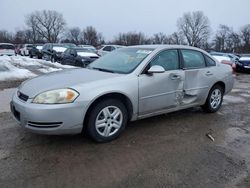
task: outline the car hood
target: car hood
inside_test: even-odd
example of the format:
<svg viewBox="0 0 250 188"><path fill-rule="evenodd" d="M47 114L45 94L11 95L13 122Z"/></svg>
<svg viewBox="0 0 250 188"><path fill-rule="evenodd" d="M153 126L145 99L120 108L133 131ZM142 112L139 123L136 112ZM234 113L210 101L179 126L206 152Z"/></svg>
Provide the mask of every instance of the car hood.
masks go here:
<svg viewBox="0 0 250 188"><path fill-rule="evenodd" d="M87 52L77 52L77 56L78 55L82 57L98 57L98 55L93 53Z"/></svg>
<svg viewBox="0 0 250 188"><path fill-rule="evenodd" d="M53 50L60 53L64 52L67 48L63 47L55 47L57 46L53 47Z"/></svg>
<svg viewBox="0 0 250 188"><path fill-rule="evenodd" d="M57 72L55 72L40 76L37 77L26 81L21 84L19 88L19 91L24 94L29 96L29 98L33 98L37 95L45 91L56 89L65 88L71 88L76 85L90 83L101 80L110 79L121 76L121 74L117 74L105 72L97 71L99 70L84 69L80 68L82 69L74 69Z"/></svg>

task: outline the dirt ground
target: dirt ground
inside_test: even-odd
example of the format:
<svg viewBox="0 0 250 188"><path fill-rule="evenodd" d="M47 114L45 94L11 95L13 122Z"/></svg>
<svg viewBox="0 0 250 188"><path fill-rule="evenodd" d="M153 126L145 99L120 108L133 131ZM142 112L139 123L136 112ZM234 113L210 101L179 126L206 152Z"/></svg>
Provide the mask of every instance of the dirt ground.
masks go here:
<svg viewBox="0 0 250 188"><path fill-rule="evenodd" d="M22 129L11 117L10 112L0 113L0 187L22 187L26 188L43 187L99 187L103 188L118 187L161 187L180 188L184 187L199 188L223 187L228 188L239 187L250 188L250 75L241 74L236 77L235 87L232 92L224 98L223 106L219 112L212 114L204 113L199 107L137 121L129 124L121 137L112 142L104 144L97 144L82 135L68 136L46 136L30 133ZM215 140L214 142L207 137L207 133L211 134Z"/></svg>

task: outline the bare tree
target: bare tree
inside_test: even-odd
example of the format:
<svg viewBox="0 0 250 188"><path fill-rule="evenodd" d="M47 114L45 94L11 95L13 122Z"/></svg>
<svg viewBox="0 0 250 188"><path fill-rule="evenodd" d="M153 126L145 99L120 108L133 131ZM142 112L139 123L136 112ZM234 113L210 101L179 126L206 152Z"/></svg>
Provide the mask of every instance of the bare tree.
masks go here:
<svg viewBox="0 0 250 188"><path fill-rule="evenodd" d="M78 45L79 44L80 44L83 39L82 40L82 35L81 31L79 27L74 27L69 29L68 29L65 35L65 39L64 40Z"/></svg>
<svg viewBox="0 0 250 188"><path fill-rule="evenodd" d="M179 18L177 22L177 26L179 30L184 36L188 44L188 45L193 46L199 47L203 45L202 44L206 43L210 35L210 24L208 18L200 11L196 11L196 12L189 13L191 12L186 13L180 18Z"/></svg>
<svg viewBox="0 0 250 188"><path fill-rule="evenodd" d="M16 31L16 32L14 36L14 43L17 44L21 44L26 43L25 38L25 34L24 30L20 30Z"/></svg>
<svg viewBox="0 0 250 188"><path fill-rule="evenodd" d="M149 38L148 40L147 38L142 32L136 33L138 32L130 32L126 33L119 33L118 36L116 36L113 42L114 44L125 45L127 46L132 45L138 45L151 43L150 42Z"/></svg>
<svg viewBox="0 0 250 188"><path fill-rule="evenodd" d="M91 26L87 26L83 31L83 35L84 43L88 45L96 45L97 43L97 32L95 28Z"/></svg>
<svg viewBox="0 0 250 188"><path fill-rule="evenodd" d="M231 51L231 46L232 46L231 42L232 42L229 38L229 37L233 31L233 29L228 27L229 26L224 25L220 25L215 36L214 42L215 46L215 50L218 51L224 52Z"/></svg>
<svg viewBox="0 0 250 188"><path fill-rule="evenodd" d="M168 44L177 44L178 45L185 44L184 40L184 36L179 32L175 32L169 36L168 37Z"/></svg>
<svg viewBox="0 0 250 188"><path fill-rule="evenodd" d="M0 41L2 42L11 43L13 41L13 37L12 33L9 32L5 30L0 30Z"/></svg>
<svg viewBox="0 0 250 188"><path fill-rule="evenodd" d="M167 34L165 34L161 32L154 34L152 38L152 43L155 44L167 44L168 43L168 39L166 35Z"/></svg>
<svg viewBox="0 0 250 188"><path fill-rule="evenodd" d="M26 17L26 23L29 28L33 31L33 35L40 35L40 36L49 42L58 42L59 38L59 36L62 32L66 24L62 14L59 13L55 11L49 10L45 10L41 11L36 11L30 14ZM34 36L35 39L36 36Z"/></svg>
<svg viewBox="0 0 250 188"><path fill-rule="evenodd" d="M88 45L98 46L99 45L102 43L103 43L104 39L101 33L98 33L96 29L92 26L87 26L83 31L83 42Z"/></svg>
<svg viewBox="0 0 250 188"><path fill-rule="evenodd" d="M229 34L226 40L226 46L227 52L235 52L233 53L238 52L238 54L241 50L241 46L242 46L239 34L235 32L232 30Z"/></svg>
<svg viewBox="0 0 250 188"><path fill-rule="evenodd" d="M243 42L243 52L245 52L249 53L250 51L250 24L247 25L244 26L244 28L243 26L240 32L240 36Z"/></svg>
<svg viewBox="0 0 250 188"><path fill-rule="evenodd" d="M98 45L106 44L105 43L105 39L102 34L103 33L98 33L97 36L98 41L97 39L98 43Z"/></svg>

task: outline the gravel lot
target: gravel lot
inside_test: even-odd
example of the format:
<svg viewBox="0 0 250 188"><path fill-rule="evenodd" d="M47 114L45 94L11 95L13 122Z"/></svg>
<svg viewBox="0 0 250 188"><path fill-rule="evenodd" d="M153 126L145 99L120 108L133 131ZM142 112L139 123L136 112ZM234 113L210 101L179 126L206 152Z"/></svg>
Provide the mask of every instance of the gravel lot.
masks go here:
<svg viewBox="0 0 250 188"><path fill-rule="evenodd" d="M181 187L200 188L223 187L227 188L236 187L250 188L250 75L241 74L236 77L235 87L229 95L225 96L222 108L219 112L212 114L205 113L199 108L194 108L178 112L172 113L130 123L120 138L112 142L104 144L97 144L82 135L68 136L46 136L33 134L21 129L12 118L9 111L0 113L0 187L32 187L108 187ZM1 89L16 86L18 82L1 83ZM208 132L215 138L214 142L207 137Z"/></svg>

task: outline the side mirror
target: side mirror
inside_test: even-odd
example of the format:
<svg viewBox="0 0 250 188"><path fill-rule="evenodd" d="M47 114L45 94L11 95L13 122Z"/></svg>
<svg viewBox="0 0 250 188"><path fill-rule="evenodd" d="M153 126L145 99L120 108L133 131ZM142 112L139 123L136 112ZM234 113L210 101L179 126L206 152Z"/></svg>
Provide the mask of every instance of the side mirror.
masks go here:
<svg viewBox="0 0 250 188"><path fill-rule="evenodd" d="M164 73L165 71L165 70L162 66L156 65L154 65L146 72L150 74L157 73Z"/></svg>

